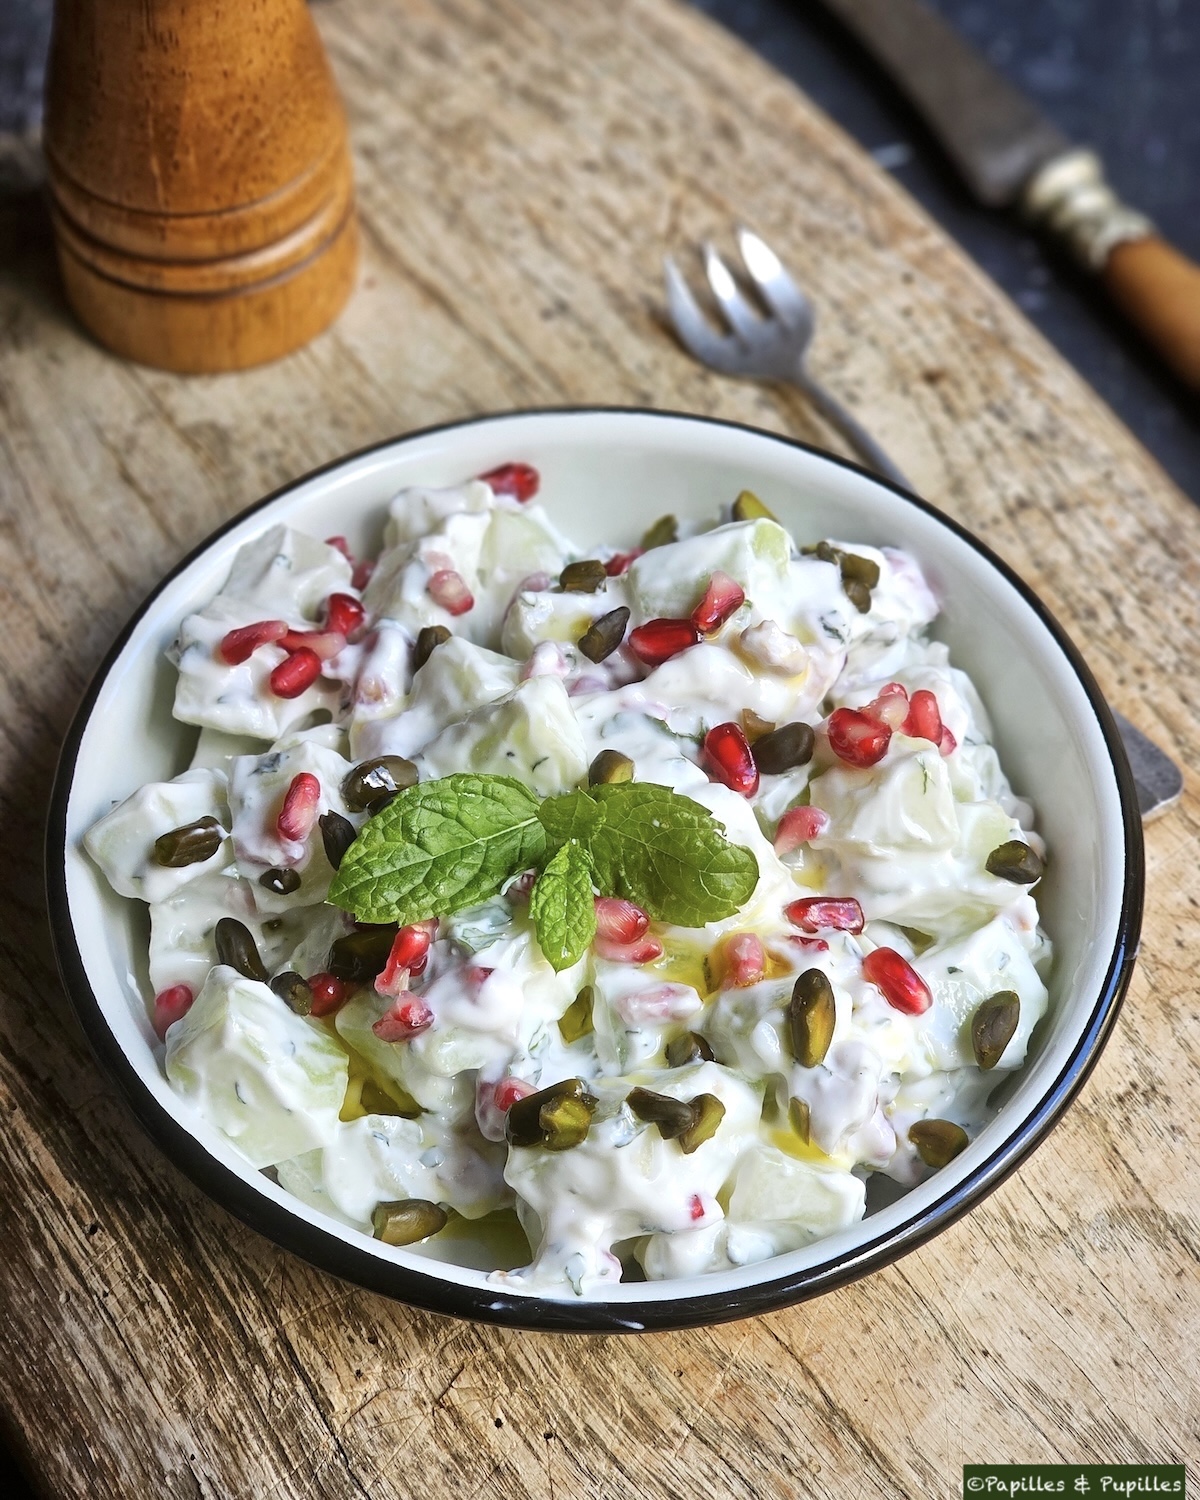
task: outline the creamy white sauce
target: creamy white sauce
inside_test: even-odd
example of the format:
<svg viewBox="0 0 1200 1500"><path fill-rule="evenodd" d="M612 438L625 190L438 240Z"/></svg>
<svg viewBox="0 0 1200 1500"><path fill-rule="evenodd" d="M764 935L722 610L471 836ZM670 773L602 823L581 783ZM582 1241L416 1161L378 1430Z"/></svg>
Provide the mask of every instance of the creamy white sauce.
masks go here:
<svg viewBox="0 0 1200 1500"><path fill-rule="evenodd" d="M973 1137L990 1117L989 1096L1024 1056L1049 997L1040 974L1050 957L1032 893L984 870L989 851L1014 837L1043 850L997 761L987 714L973 684L923 632L938 610L916 560L894 549L844 544L880 568L866 613L848 599L837 564L802 555L780 525L768 520L718 525L647 553L592 593L561 592L556 576L578 553L537 505L523 506L475 480L457 489L404 491L392 501L361 631L298 699L275 698L267 679L286 652L270 644L230 667L217 650L226 631L267 618L314 630L331 592L354 594L350 564L334 547L278 526L242 549L220 594L180 625L176 716L203 728L191 771L137 791L90 830L84 844L119 893L151 905L150 975L156 992L187 983L198 998L166 1036L166 1076L206 1119L299 1198L368 1233L377 1203L423 1197L474 1221L514 1206L532 1245L527 1267L493 1273L501 1286L563 1296L602 1294L633 1258L655 1279L747 1264L809 1243L861 1218L871 1171L910 1185L927 1172L907 1133L920 1120L952 1120ZM325 902L333 872L316 828L301 841L281 836L277 820L288 788L301 772L320 783L318 808L363 825L340 791L354 763L381 754L412 759L423 781L465 770L514 776L543 798L579 786L596 754L612 748L632 758L637 780L664 784L702 804L759 862L760 882L743 910L700 931L653 924L664 955L644 965L591 953L560 974L541 956L527 911L527 882L440 923L425 972L411 982L433 1022L408 1041L384 1042L371 1029L393 1002L367 983L327 1020L297 1017L271 988L217 963L214 927L226 915L246 925L269 973L321 974L352 920ZM715 635L649 671L626 645L594 664L578 644L599 616L627 607L631 625L691 614L716 570L733 577L747 597ZM863 707L888 683L934 693L954 751L896 732L879 764L862 770L837 759L820 730L834 707ZM819 730L812 761L762 780L750 799L711 779L699 748L707 729L732 720L760 728L805 720ZM598 1101L586 1140L565 1151L507 1146L497 1087L539 1088L579 1077ZM711 1093L726 1107L716 1132L689 1154L633 1113L626 1099L635 1085L685 1101ZM814 967L830 980L837 1012L830 1047L816 1068L793 1060L786 1009L798 974ZM878 947L893 948L921 974L935 1001L921 1016L899 1012L863 974L863 959ZM1019 1023L994 1072L976 1066L970 1023L981 1002L1002 990L1019 995ZM855 897L866 920L862 932L801 933L783 908L805 896ZM174 870L155 862L154 840L201 816L215 817L223 836L210 859ZM771 841L784 814L807 803L829 818L823 833L778 855ZM767 956L763 978L739 988L727 971L725 942L752 933ZM585 985L593 992L591 1032L568 1043L557 1024ZM434 600L430 579L452 570L475 601L457 616ZM669 1068L664 1050L691 1030L717 1057ZM453 633L413 672L415 640L431 624ZM287 895L266 888L263 875L283 868L300 878ZM806 1139L788 1110L807 1109Z"/></svg>

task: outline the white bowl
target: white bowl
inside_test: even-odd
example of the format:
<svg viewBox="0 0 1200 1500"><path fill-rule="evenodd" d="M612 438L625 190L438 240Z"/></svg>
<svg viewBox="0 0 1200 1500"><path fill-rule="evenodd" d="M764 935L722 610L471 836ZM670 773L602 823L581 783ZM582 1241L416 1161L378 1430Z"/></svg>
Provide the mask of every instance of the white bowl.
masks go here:
<svg viewBox="0 0 1200 1500"><path fill-rule="evenodd" d="M102 664L66 737L48 829L48 897L60 971L89 1039L154 1140L214 1199L279 1244L337 1275L405 1301L449 1313L532 1328L627 1331L713 1322L796 1302L872 1270L927 1239L988 1193L1043 1138L1087 1077L1113 1022L1136 956L1144 887L1141 831L1132 781L1111 715L1077 650L1030 590L978 540L927 504L840 459L765 432L681 414L594 409L508 414L432 429L379 445L299 480L235 518L180 564L139 609ZM621 1284L600 1300L556 1299L497 1290L479 1269L441 1262L421 1250L389 1248L309 1208L252 1167L166 1084L145 1005L145 910L115 896L79 846L82 834L112 804L148 780L169 778L185 766L195 733L170 717L174 673L163 657L181 619L217 592L239 546L282 520L319 536L342 532L357 551L377 547L386 502L405 485L450 485L510 460L530 461L542 472L542 500L566 532L581 542L633 544L651 518L666 511L709 516L743 488L752 488L796 535L898 545L918 557L944 607L935 630L977 684L993 718L1000 757L1017 792L1032 799L1053 858L1038 900L1055 948L1050 1010L997 1115L957 1159L902 1196L879 1200L861 1223L806 1248L757 1264L693 1279Z"/></svg>

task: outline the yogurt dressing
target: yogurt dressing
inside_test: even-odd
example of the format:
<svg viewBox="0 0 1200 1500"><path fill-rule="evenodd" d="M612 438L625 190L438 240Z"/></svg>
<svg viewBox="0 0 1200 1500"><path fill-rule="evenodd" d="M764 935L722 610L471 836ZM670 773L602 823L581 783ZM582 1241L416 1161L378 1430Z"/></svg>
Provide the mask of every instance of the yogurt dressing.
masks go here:
<svg viewBox="0 0 1200 1500"><path fill-rule="evenodd" d="M650 1279L693 1275L776 1256L858 1221L873 1171L909 1186L932 1169L912 1129L933 1119L974 1137L991 1116L995 1086L1024 1062L1031 1032L1046 1010L1049 950L1028 885L988 872L991 852L1014 839L1041 855L1030 806L1013 795L991 744L989 718L971 681L925 633L938 607L915 559L895 549L832 542L804 553L773 518L732 519L629 559L601 549L612 571L595 591L572 592L554 581L580 554L542 510L475 479L456 489L407 489L390 502L383 551L361 592L341 549L278 525L241 549L221 593L180 625L175 716L202 729L192 769L138 790L90 829L83 843L118 893L150 905L153 1017L165 1022L164 1068L172 1086L249 1158L300 1199L369 1234L382 1205L420 1198L477 1223L480 1240L515 1208L530 1243L529 1264L492 1273L507 1289L562 1296L600 1295L635 1262ZM396 999L380 976L331 985L320 1015L297 1015L276 986L218 960L217 922L233 917L254 940L265 976L327 980L332 945L357 933L351 918L325 901L334 872L321 831L332 816L357 831L369 817L344 790L355 765L374 756L404 756L422 781L466 771L514 776L542 798L585 785L593 760L606 749L629 757L637 781L660 783L702 804L758 862L759 884L740 912L698 930L652 924L662 954L641 963L600 943L561 973L542 956L528 911L528 879L436 924L424 969L408 980L430 1023L398 1042L375 1033ZM269 679L290 648L270 640L233 665L221 655L226 633L267 619L319 633L330 594L361 600L363 620L296 697L278 697ZM616 610L628 610L628 629L690 616L716 574L745 596L707 637L652 667L626 639L598 663L579 647L586 631ZM703 745L713 726L737 724L750 744L773 727L803 723L816 730L812 757L761 775L752 796L727 785ZM513 1099L575 1079L594 1101L587 1136L570 1150L508 1144L504 1132ZM715 1130L691 1150L636 1112L629 1095L638 1088L683 1104L710 1095L725 1109ZM797 1061L793 987L815 968L833 993L831 1028L820 1062ZM155 840L203 816L219 825L216 851L195 865L163 866ZM846 759L830 740L831 713L891 728L885 752L869 765ZM983 1069L972 1029L982 1004L1011 992L1018 1016L999 1058ZM883 948L932 1000L913 1014L863 971ZM794 902L819 897L857 900L862 921L822 925L797 918ZM280 810L306 776L316 785L302 837L280 833ZM937 700L937 744L909 711L919 693ZM843 558L875 583L854 595Z"/></svg>

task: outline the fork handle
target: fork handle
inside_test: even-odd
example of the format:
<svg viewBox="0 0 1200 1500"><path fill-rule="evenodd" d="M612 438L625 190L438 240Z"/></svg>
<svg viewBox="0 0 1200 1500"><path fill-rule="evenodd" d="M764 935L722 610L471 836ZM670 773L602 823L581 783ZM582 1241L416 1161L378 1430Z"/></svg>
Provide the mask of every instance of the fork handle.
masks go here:
<svg viewBox="0 0 1200 1500"><path fill-rule="evenodd" d="M906 490L913 490L911 482L870 434L846 408L823 386L801 367L792 377L792 383L802 391L816 409L846 440L867 466L892 483Z"/></svg>

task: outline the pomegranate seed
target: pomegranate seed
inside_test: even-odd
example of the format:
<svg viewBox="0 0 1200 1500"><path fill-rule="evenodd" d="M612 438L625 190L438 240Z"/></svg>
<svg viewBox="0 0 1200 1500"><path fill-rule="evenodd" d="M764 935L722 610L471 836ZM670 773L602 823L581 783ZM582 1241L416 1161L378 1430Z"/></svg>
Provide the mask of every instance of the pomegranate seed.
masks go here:
<svg viewBox="0 0 1200 1500"><path fill-rule="evenodd" d="M505 1077L496 1082L479 1081L476 1090L475 1115L481 1132L486 1139L499 1142L504 1139L504 1117L515 1102L535 1092L533 1085L515 1077Z"/></svg>
<svg viewBox="0 0 1200 1500"><path fill-rule="evenodd" d="M497 1109L505 1113L520 1099L528 1096L535 1091L532 1085L521 1079L506 1077L494 1086L494 1102Z"/></svg>
<svg viewBox="0 0 1200 1500"><path fill-rule="evenodd" d="M354 560L346 537L340 534L325 538L325 544L340 552L352 565Z"/></svg>
<svg viewBox="0 0 1200 1500"><path fill-rule="evenodd" d="M738 583L726 573L718 571L711 575L705 594L691 615L691 619L697 630L706 635L717 631L745 603L745 593Z"/></svg>
<svg viewBox="0 0 1200 1500"><path fill-rule="evenodd" d="M222 639L218 648L221 657L228 665L237 665L247 660L257 648L263 645L280 641L289 628L286 622L281 620L265 620L231 630Z"/></svg>
<svg viewBox="0 0 1200 1500"><path fill-rule="evenodd" d="M942 731L942 725L939 707L936 697L932 692L923 689L915 692L911 698L907 715L900 726L903 733L912 737L926 739L935 744L940 742Z"/></svg>
<svg viewBox="0 0 1200 1500"><path fill-rule="evenodd" d="M330 632L336 632L348 637L363 624L365 617L364 607L358 599L350 595L338 592L330 595L325 604L325 629Z"/></svg>
<svg viewBox="0 0 1200 1500"><path fill-rule="evenodd" d="M828 718L827 731L830 747L840 759L851 765L862 768L874 765L886 754L892 733L891 727L862 711L840 707Z"/></svg>
<svg viewBox="0 0 1200 1500"><path fill-rule="evenodd" d="M316 821L321 792L321 786L317 777L311 773L303 772L295 776L288 787L276 825L280 839L301 842L308 837Z"/></svg>
<svg viewBox="0 0 1200 1500"><path fill-rule="evenodd" d="M891 948L881 947L868 954L863 960L862 971L865 978L879 989L892 1007L906 1014L919 1015L928 1010L932 1004L932 995L925 981L901 955Z"/></svg>
<svg viewBox="0 0 1200 1500"><path fill-rule="evenodd" d="M408 976L416 976L422 973L427 966L431 935L425 925L411 925L400 928L394 940L385 967L374 983L378 993L397 995L401 989L406 989ZM401 974L405 976L403 982L398 982Z"/></svg>
<svg viewBox="0 0 1200 1500"><path fill-rule="evenodd" d="M637 658L647 666L656 667L701 641L700 632L690 619L676 619L658 618L638 627L629 633L627 644Z"/></svg>
<svg viewBox="0 0 1200 1500"><path fill-rule="evenodd" d="M665 983L619 997L615 1003L616 1012L628 1025L635 1026L690 1019L703 1007L695 988L677 983Z"/></svg>
<svg viewBox="0 0 1200 1500"><path fill-rule="evenodd" d="M636 548L628 552L616 554L606 562L605 567L606 575L610 577L623 575L635 560L643 554L643 549Z"/></svg>
<svg viewBox="0 0 1200 1500"><path fill-rule="evenodd" d="M803 932L811 934L830 930L857 933L862 930L865 918L857 898L814 897L797 899L784 906L784 916L794 925L799 927Z"/></svg>
<svg viewBox="0 0 1200 1500"><path fill-rule="evenodd" d="M290 655L302 649L311 650L322 662L330 660L341 652L345 648L346 638L344 634L332 631L289 631L278 642Z"/></svg>
<svg viewBox="0 0 1200 1500"><path fill-rule="evenodd" d="M629 944L642 937L647 932L649 917L645 911L628 900L612 897L599 897L594 900L598 937L607 941L619 944Z"/></svg>
<svg viewBox="0 0 1200 1500"><path fill-rule="evenodd" d="M409 1040L430 1028L434 1021L433 1012L425 1002L419 998L402 991L391 1007L372 1026L373 1033L382 1041L391 1043Z"/></svg>
<svg viewBox="0 0 1200 1500"><path fill-rule="evenodd" d="M957 739L948 727L943 726L938 745L941 756L949 756L957 749Z"/></svg>
<svg viewBox="0 0 1200 1500"><path fill-rule="evenodd" d="M336 1012L347 1002L351 995L353 986L325 971L311 977L308 981L312 995L311 1015L319 1017Z"/></svg>
<svg viewBox="0 0 1200 1500"><path fill-rule="evenodd" d="M779 821L774 840L775 853L782 855L825 833L830 825L830 818L823 810L809 805L789 809Z"/></svg>
<svg viewBox="0 0 1200 1500"><path fill-rule="evenodd" d="M829 951L829 945L826 939L795 935L789 935L789 941L796 944L806 951L823 952Z"/></svg>
<svg viewBox="0 0 1200 1500"><path fill-rule="evenodd" d="M706 1214L706 1209L702 1196L698 1193L694 1193L689 1199L689 1210L691 1219L695 1222L703 1219Z"/></svg>
<svg viewBox="0 0 1200 1500"><path fill-rule="evenodd" d="M759 787L759 774L752 752L740 724L728 722L716 726L709 730L703 742L703 759L710 776L746 797L752 797Z"/></svg>
<svg viewBox="0 0 1200 1500"><path fill-rule="evenodd" d="M470 611L474 607L475 600L462 577L457 571L450 569L442 569L432 574L427 585L428 593L434 601L453 616L458 616Z"/></svg>
<svg viewBox="0 0 1200 1500"><path fill-rule="evenodd" d="M825 930L836 930L859 933L863 930L864 917L859 901L854 898L827 898L820 897L798 899L788 904L783 911L789 921L806 932L815 933Z"/></svg>
<svg viewBox="0 0 1200 1500"><path fill-rule="evenodd" d="M871 702L863 706L861 712L894 730L901 727L909 711L909 697L907 691L901 684L892 682L886 685Z"/></svg>
<svg viewBox="0 0 1200 1500"><path fill-rule="evenodd" d="M549 589L553 580L550 574L542 571L525 576L515 592L530 592L535 593L545 591Z"/></svg>
<svg viewBox="0 0 1200 1500"><path fill-rule="evenodd" d="M276 696L287 699L297 698L314 683L320 675L322 663L320 657L308 647L301 647L291 654L271 672L269 679L270 688Z"/></svg>
<svg viewBox="0 0 1200 1500"><path fill-rule="evenodd" d="M492 470L480 475L480 479L489 484L495 494L510 496L525 504L536 495L540 487L540 475L537 469L527 463L512 462L503 464Z"/></svg>
<svg viewBox="0 0 1200 1500"><path fill-rule="evenodd" d="M651 962L662 956L663 950L662 944L655 938L646 936L625 944L597 936L593 941L593 950L597 956L611 961L635 964L643 964Z"/></svg>
<svg viewBox="0 0 1200 1500"><path fill-rule="evenodd" d="M188 984L181 983L157 993L154 998L153 1021L154 1029L160 1040L165 1039L166 1033L170 1026L184 1016L190 1008L195 998L192 988Z"/></svg>
<svg viewBox="0 0 1200 1500"><path fill-rule="evenodd" d="M462 972L464 981L473 989L477 991L485 984L495 971L490 967L472 965L464 968Z"/></svg>
<svg viewBox="0 0 1200 1500"><path fill-rule="evenodd" d="M363 590L369 583L376 569L376 561L368 559L364 559L356 564L352 573L351 582L356 589Z"/></svg>
<svg viewBox="0 0 1200 1500"><path fill-rule="evenodd" d="M734 987L745 987L757 984L763 979L765 973L766 957L763 945L759 937L752 933L734 933L726 939L723 948L726 983Z"/></svg>

